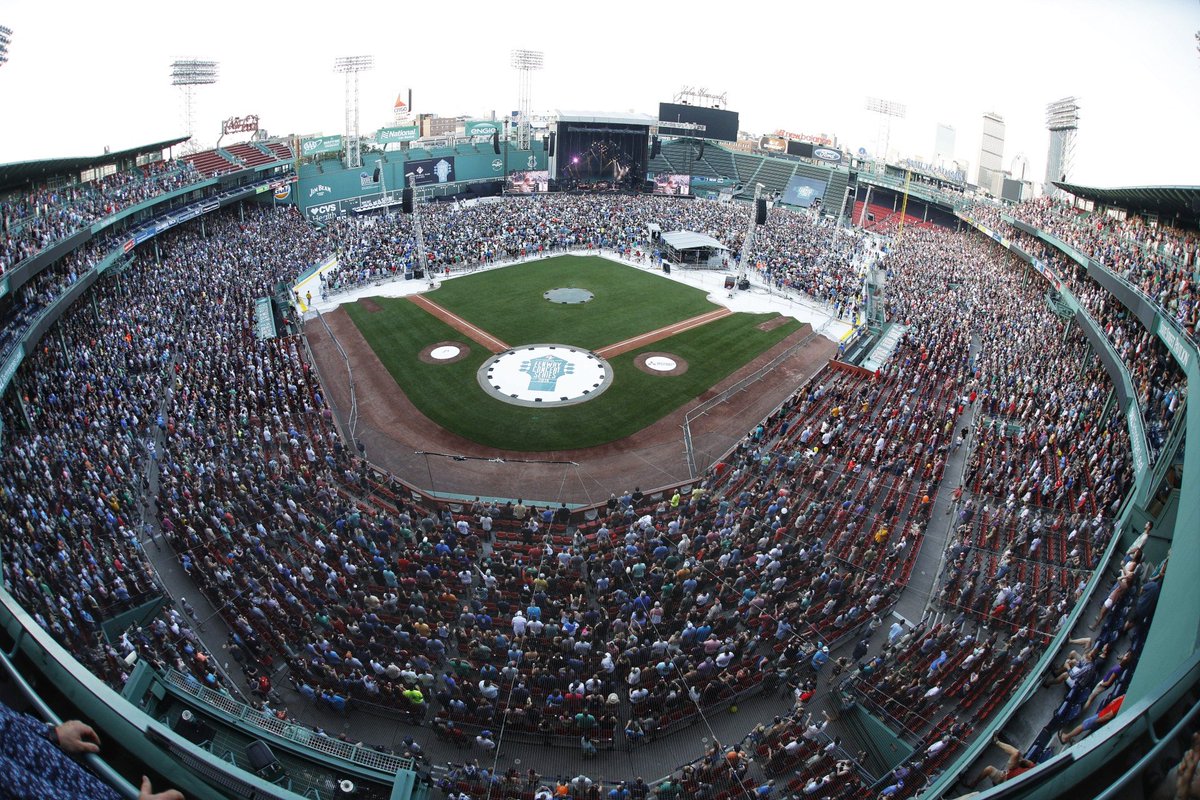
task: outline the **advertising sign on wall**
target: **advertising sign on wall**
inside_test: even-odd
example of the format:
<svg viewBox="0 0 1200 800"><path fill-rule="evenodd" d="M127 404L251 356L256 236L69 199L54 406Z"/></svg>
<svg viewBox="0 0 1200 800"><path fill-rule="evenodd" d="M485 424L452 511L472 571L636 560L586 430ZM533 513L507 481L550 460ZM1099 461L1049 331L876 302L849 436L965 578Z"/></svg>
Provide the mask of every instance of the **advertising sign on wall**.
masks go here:
<svg viewBox="0 0 1200 800"><path fill-rule="evenodd" d="M301 156L308 157L322 154L339 152L341 149L341 141L342 137L338 135L314 137L303 139L301 143Z"/></svg>
<svg viewBox="0 0 1200 800"><path fill-rule="evenodd" d="M813 148L813 158L835 164L840 164L843 158L842 153L836 149L818 146Z"/></svg>
<svg viewBox="0 0 1200 800"><path fill-rule="evenodd" d="M494 121L484 120L482 121L469 121L465 123L464 129L465 135L473 137L490 137L494 134L499 133L501 123Z"/></svg>
<svg viewBox="0 0 1200 800"><path fill-rule="evenodd" d="M398 127L385 127L378 130L375 137L377 143L387 145L385 144L408 142L416 141L420 136L418 126L400 126Z"/></svg>

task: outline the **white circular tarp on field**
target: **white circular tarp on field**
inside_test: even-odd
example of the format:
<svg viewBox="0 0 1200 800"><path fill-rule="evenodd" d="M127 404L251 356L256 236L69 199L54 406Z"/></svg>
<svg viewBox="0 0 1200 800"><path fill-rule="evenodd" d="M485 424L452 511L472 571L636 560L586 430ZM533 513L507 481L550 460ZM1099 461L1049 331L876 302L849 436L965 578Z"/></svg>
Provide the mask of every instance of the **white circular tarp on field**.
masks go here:
<svg viewBox="0 0 1200 800"><path fill-rule="evenodd" d="M503 401L519 405L536 406L567 405L586 401L603 392L612 382L612 369L606 360L586 350L559 344L536 344L522 346L494 356L486 361L478 372L478 380L485 391Z"/></svg>

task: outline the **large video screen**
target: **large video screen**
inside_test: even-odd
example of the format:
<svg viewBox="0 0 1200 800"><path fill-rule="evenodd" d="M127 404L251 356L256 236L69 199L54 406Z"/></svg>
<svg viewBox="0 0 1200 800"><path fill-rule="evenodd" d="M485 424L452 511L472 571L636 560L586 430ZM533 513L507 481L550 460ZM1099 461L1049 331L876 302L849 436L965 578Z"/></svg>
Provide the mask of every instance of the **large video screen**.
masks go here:
<svg viewBox="0 0 1200 800"><path fill-rule="evenodd" d="M661 173L649 177L655 182L653 194L675 196L681 196L690 194L690 176L685 174L677 174Z"/></svg>
<svg viewBox="0 0 1200 800"><path fill-rule="evenodd" d="M676 103L659 103L659 135L712 139L732 142L737 140L739 125L739 117L738 112ZM705 125L704 131L670 127L669 122L680 122Z"/></svg>
<svg viewBox="0 0 1200 800"><path fill-rule="evenodd" d="M416 174L416 182L417 186L438 183L447 183L455 181L455 158L451 156L434 159L421 159L409 161L404 164L405 187L409 187L409 176Z"/></svg>
<svg viewBox="0 0 1200 800"><path fill-rule="evenodd" d="M786 205L805 207L809 207L814 201L822 198L828 182L798 176L794 176L789 180L781 201Z"/></svg>
<svg viewBox="0 0 1200 800"><path fill-rule="evenodd" d="M525 194L542 193L549 191L549 173L546 169L538 171L514 171L510 173L508 183L508 192L513 193Z"/></svg>
<svg viewBox="0 0 1200 800"><path fill-rule="evenodd" d="M607 191L636 189L646 172L649 127L616 123L570 122L559 122L556 144L556 179L563 190Z"/></svg>

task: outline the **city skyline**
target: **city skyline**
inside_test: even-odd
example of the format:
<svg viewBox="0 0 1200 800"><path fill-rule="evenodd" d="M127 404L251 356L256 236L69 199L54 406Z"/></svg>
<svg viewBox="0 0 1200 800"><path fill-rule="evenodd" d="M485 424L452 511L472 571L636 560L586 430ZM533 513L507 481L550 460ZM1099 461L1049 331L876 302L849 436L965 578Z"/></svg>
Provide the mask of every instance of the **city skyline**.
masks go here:
<svg viewBox="0 0 1200 800"><path fill-rule="evenodd" d="M786 7L753 17L756 47L725 43L715 14L680 15L663 8L614 2L602 20L572 7L545 24L471 0L444 14L386 9L345 22L344 18L273 13L271 7L214 2L183 20L162 14L154 3L132 2L117 24L110 10L73 3L52 7L23 0L0 0L0 23L14 29L8 62L0 70L0 96L8 107L28 110L23 120L0 129L0 162L99 153L183 135L182 96L168 84L169 64L180 57L218 60L220 80L195 92L197 141L213 145L223 118L256 113L271 135L343 132L344 83L332 68L337 56L375 55L375 68L361 75L362 133L390 124L396 94L413 89L415 111L476 117L507 114L517 105L517 76L508 66L510 49L544 51L546 67L533 75L532 109L577 108L654 113L685 84L727 94L744 130L761 134L783 129L799 133L835 135L850 152L875 149L878 122L863 106L868 95L905 104L909 113L890 128L891 150L932 162L938 123L955 128L955 159L969 163L968 177L976 175L983 113L1003 115L1007 128L1003 170L1023 155L1030 176L1043 176L1049 139L1044 120L1045 104L1070 94L1080 98L1081 118L1072 180L1100 185L1200 184L1200 162L1191 133L1199 128L1200 66L1193 33L1200 27L1200 2L1153 0L1143 3L1020 0L1007 6L1009 20L983 35L960 3L922 2L903 7L864 1L835 16L818 7Z"/></svg>

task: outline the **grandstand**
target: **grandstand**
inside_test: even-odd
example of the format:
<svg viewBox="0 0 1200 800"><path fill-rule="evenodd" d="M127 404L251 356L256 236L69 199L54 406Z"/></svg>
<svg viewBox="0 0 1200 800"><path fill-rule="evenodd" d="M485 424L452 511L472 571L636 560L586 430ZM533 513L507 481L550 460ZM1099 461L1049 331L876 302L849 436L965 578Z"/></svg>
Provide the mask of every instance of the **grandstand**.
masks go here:
<svg viewBox="0 0 1200 800"><path fill-rule="evenodd" d="M1042 200L1002 209L929 187L915 189L902 235L877 251L865 235L775 208L758 241L756 287L822 305L831 318L860 319L863 264L874 258L890 276L883 301L889 321L907 326L879 370L835 358L692 480L642 489L612 485L608 502L531 509L515 498L440 497L415 474L394 475L359 457L315 366L295 309L272 299L305 268L338 251L347 266L325 284L330 294L394 276L415 257L413 224L401 214L360 226L346 215L317 230L304 219L325 188L346 203L359 178L307 164L291 198L292 149L280 142L235 145L143 168L127 160L100 182L68 181L81 165L7 165L2 283L4 476L0 650L12 683L62 717L84 715L114 744L114 784L148 769L193 797L336 797L344 780L362 797L424 800L440 788L482 796L529 797L560 774L576 791L647 775L655 797L745 798L766 782L814 797L954 797L1001 761L990 742L1001 728L1028 760L993 796L1145 795L1191 743L1200 675L1197 641L1200 436L1186 437L1187 423L1200 424L1185 391L1197 368L1195 271L1197 232L1166 223L1187 218L1200 190L1063 188L1098 205L1091 213ZM423 211L432 265L449 274L598 242L606 197L552 196ZM736 152L676 138L649 168L783 190L793 175L825 179L828 214L851 192L875 214L877 231L891 234L904 187L897 179ZM746 205L622 197L619 253L646 248L649 221L713 230L739 248ZM411 150L386 166L453 153L484 175L491 148L459 143L447 149ZM252 322L265 297L281 335L257 341ZM55 176L54 217L33 214ZM1113 721L1085 720L1123 697ZM581 736L596 747L595 762L581 760Z"/></svg>

